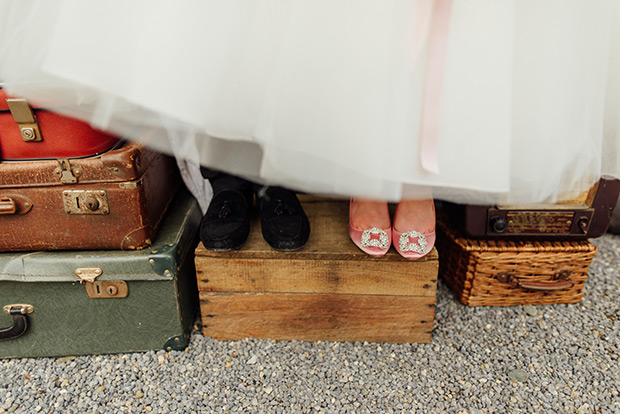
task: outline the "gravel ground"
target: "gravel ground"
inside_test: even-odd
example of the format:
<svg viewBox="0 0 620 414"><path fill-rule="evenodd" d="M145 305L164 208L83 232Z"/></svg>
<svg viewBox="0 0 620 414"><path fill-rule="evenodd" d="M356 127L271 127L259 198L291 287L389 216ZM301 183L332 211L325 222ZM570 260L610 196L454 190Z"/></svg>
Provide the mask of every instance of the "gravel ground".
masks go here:
<svg viewBox="0 0 620 414"><path fill-rule="evenodd" d="M184 352L154 352L124 355L6 360L0 360L0 413L102 413L111 412L194 413L263 412L286 413L372 413L412 412L419 413L620 413L620 338L620 236L607 235L595 241L600 250L592 264L583 302L571 305L517 306L500 308L466 307L457 302L445 285L439 284L435 330L431 344L392 345L388 344L276 341L267 340L215 341L194 332L188 349Z"/></svg>

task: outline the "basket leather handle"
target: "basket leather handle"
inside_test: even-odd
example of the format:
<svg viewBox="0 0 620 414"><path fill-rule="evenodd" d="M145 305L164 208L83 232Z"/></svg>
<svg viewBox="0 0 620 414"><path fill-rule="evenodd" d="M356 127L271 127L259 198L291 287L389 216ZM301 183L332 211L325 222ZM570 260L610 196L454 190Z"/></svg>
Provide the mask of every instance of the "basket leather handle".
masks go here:
<svg viewBox="0 0 620 414"><path fill-rule="evenodd" d="M28 328L28 319L27 314L33 312L33 307L30 305L8 305L4 307L4 312L14 317L12 326L0 330L0 341L15 339L25 334Z"/></svg>
<svg viewBox="0 0 620 414"><path fill-rule="evenodd" d="M538 281L528 281L519 279L514 272L501 272L494 277L501 282L510 284L514 286L525 290L542 291L557 291L569 289L574 286L574 281L570 279L570 271L563 270L555 274L552 280L548 282Z"/></svg>

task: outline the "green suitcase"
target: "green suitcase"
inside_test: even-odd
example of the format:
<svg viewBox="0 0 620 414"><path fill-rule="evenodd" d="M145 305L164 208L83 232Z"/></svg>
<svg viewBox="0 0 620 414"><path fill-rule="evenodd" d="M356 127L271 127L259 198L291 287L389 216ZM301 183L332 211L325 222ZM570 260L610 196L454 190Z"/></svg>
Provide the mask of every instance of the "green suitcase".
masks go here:
<svg viewBox="0 0 620 414"><path fill-rule="evenodd" d="M198 231L201 215L197 202L185 191L181 191L172 203L156 239L150 248L136 251L107 250L103 251L49 251L0 253L0 306L5 311L0 313L0 358L56 356L131 352L151 350L181 350L185 348L198 311L194 250L198 242Z"/></svg>

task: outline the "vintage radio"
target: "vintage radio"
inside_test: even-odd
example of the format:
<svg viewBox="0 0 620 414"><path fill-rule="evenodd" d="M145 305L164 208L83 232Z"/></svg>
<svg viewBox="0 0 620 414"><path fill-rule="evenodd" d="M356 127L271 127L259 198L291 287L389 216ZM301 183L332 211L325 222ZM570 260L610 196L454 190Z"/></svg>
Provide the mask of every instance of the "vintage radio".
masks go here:
<svg viewBox="0 0 620 414"><path fill-rule="evenodd" d="M620 191L620 180L609 177L604 177L588 191L575 198L548 205L498 205L492 206L455 204L442 201L438 203L439 213L452 225L460 229L466 236L474 238L576 238L595 238L604 234L608 227L616 205Z"/></svg>

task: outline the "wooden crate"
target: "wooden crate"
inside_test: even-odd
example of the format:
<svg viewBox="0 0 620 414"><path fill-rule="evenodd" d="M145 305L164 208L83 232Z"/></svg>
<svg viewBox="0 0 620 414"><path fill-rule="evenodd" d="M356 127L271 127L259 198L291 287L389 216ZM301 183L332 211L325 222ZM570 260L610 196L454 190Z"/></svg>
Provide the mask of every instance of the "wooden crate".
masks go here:
<svg viewBox="0 0 620 414"><path fill-rule="evenodd" d="M392 249L384 257L374 258L363 253L353 244L348 235L348 201L302 196L302 203L311 223L311 236L305 247L297 252L279 252L272 250L262 238L258 218L254 217L250 236L240 250L225 252L214 252L207 250L200 244L196 250L196 264L204 334L217 339L235 340L247 337L314 341L318 340L404 343L411 342L430 343L434 316L438 267L438 255L435 249L424 258L417 260L404 259Z"/></svg>

